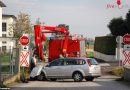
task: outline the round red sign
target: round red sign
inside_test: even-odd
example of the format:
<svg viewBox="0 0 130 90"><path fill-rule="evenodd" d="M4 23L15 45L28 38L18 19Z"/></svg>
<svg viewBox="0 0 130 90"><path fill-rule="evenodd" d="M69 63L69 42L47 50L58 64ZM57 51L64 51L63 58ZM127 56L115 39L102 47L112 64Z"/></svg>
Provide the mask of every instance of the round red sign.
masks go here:
<svg viewBox="0 0 130 90"><path fill-rule="evenodd" d="M123 43L126 44L130 44L130 34L127 34L123 36Z"/></svg>
<svg viewBox="0 0 130 90"><path fill-rule="evenodd" d="M29 36L22 36L19 41L21 44L21 45L26 46L28 45L30 41L28 37Z"/></svg>

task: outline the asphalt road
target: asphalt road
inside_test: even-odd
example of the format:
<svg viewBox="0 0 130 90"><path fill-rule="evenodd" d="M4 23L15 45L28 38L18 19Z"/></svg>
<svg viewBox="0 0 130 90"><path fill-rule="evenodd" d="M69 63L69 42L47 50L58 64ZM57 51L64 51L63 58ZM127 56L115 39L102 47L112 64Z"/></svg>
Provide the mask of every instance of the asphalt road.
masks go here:
<svg viewBox="0 0 130 90"><path fill-rule="evenodd" d="M118 81L115 80L119 77L117 77L110 75L105 75L101 77L96 79L92 82L86 82L85 80L82 82L73 82L73 80L72 79L66 80L59 80L54 82L50 81L29 81L29 83L21 83L12 87L10 87L10 90L130 90L130 82Z"/></svg>

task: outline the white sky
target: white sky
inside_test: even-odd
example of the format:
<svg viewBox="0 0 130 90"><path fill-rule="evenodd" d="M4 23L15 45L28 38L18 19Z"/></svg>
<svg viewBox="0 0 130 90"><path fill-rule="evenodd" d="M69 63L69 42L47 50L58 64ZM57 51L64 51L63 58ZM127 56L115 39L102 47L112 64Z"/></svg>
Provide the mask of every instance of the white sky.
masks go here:
<svg viewBox="0 0 130 90"><path fill-rule="evenodd" d="M32 22L34 22L38 17L43 22L45 22L45 25L51 25L49 26L61 24L66 24L70 26L70 30L71 34L82 34L86 37L93 38L96 36L104 36L109 33L110 33L109 29L107 28L107 24L109 23L112 18L121 16L125 17L125 15L130 7L130 0L121 0L123 6L124 4L125 6L125 8L121 9L115 8L111 9L107 9L107 4L112 4L117 5L116 2L118 0L2 0L7 7L3 8L3 13L6 14L11 14L17 16L18 13L21 12L28 13L31 17Z"/></svg>

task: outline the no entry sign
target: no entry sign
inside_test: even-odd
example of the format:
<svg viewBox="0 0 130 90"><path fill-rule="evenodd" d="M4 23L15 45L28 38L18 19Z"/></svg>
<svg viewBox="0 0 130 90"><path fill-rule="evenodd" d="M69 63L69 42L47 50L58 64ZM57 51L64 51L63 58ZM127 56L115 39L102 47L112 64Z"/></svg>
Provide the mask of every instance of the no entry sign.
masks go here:
<svg viewBox="0 0 130 90"><path fill-rule="evenodd" d="M21 45L26 46L28 45L30 41L28 37L29 36L22 36L19 41L21 44Z"/></svg>
<svg viewBox="0 0 130 90"><path fill-rule="evenodd" d="M130 34L127 34L123 36L123 43L126 44L130 44Z"/></svg>

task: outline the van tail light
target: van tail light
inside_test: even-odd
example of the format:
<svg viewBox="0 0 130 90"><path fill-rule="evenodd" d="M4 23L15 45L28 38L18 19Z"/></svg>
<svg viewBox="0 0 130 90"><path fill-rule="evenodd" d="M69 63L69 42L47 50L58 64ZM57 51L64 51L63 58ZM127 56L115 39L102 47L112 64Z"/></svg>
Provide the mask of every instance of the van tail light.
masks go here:
<svg viewBox="0 0 130 90"><path fill-rule="evenodd" d="M91 66L91 64L89 60L87 60L88 65Z"/></svg>

